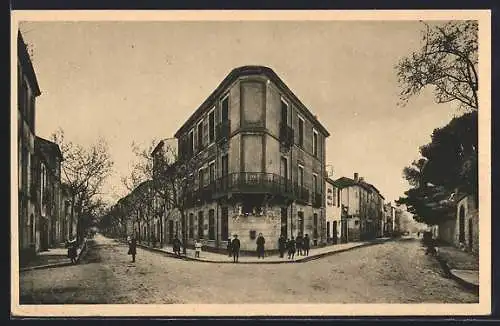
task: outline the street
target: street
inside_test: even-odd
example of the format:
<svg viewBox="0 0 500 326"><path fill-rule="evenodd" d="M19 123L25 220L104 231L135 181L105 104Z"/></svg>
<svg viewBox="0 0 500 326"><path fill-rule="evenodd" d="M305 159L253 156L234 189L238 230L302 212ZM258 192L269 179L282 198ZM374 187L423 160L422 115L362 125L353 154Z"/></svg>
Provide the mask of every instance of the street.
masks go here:
<svg viewBox="0 0 500 326"><path fill-rule="evenodd" d="M95 242L79 265L24 272L20 274L20 304L95 303L161 304L178 303L374 303L478 303L478 296L465 290L452 280L444 278L435 259L425 255L418 240L398 240L337 254L305 263L279 264L224 264L183 261L138 248L136 262L132 264L125 245L97 234Z"/></svg>

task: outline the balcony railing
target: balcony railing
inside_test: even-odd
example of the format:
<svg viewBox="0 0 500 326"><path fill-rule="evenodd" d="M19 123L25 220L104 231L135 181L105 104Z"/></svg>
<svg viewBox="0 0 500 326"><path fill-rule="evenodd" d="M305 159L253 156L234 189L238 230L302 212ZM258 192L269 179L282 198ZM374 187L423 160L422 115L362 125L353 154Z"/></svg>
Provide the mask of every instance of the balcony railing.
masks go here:
<svg viewBox="0 0 500 326"><path fill-rule="evenodd" d="M292 145L293 144L294 132L292 128L288 125L284 123L280 123L280 133L279 135L280 141L284 146L288 147Z"/></svg>
<svg viewBox="0 0 500 326"><path fill-rule="evenodd" d="M241 172L239 173L233 173L218 179L215 184L215 192L218 194L223 194L228 192L237 193L267 193L274 194L293 195L293 187L290 181L279 175L271 173L251 172Z"/></svg>
<svg viewBox="0 0 500 326"><path fill-rule="evenodd" d="M216 126L216 141L219 142L226 141L229 139L230 133L230 120L226 120L224 121L223 121Z"/></svg>

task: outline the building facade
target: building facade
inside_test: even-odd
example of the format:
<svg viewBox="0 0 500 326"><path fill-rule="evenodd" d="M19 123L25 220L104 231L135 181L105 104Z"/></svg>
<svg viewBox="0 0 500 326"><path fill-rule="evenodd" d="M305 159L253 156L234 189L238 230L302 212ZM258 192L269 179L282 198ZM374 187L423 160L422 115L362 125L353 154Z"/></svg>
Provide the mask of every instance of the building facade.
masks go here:
<svg viewBox="0 0 500 326"><path fill-rule="evenodd" d="M326 191L325 202L326 228L326 234L327 242L330 243L337 244L335 243L345 242L346 240L342 233L342 221L345 225L346 221L342 214L341 199L341 189L335 185L335 181L330 178L326 178L326 183L325 187Z"/></svg>
<svg viewBox="0 0 500 326"><path fill-rule="evenodd" d="M256 236L261 232L266 239L266 250L277 249L280 233L289 238L301 234L308 234L316 245L326 243L324 203L325 189L325 139L330 135L317 119L270 68L259 66L245 66L233 70L174 135L179 141L179 158L181 162L195 162L192 171L193 189L186 212L186 232L190 243L197 238L203 239L208 248L225 248L227 240L236 233L239 237L243 250L255 250Z"/></svg>
<svg viewBox="0 0 500 326"><path fill-rule="evenodd" d="M35 164L33 164L35 155L35 126L36 98L41 94L35 72L25 43L20 32L18 32L17 47L17 108L18 124L17 131L18 137L17 141L18 147L18 218L19 252L21 262L29 258L36 253L37 246L40 242L35 214L35 209L38 202L36 195L35 170L34 172Z"/></svg>
<svg viewBox="0 0 500 326"><path fill-rule="evenodd" d="M354 179L342 177L334 181L336 185L341 191L341 210L345 217L346 222L342 224L342 228L341 232L345 235L346 241L357 241L371 239L382 236L383 224L384 202L384 198L375 186L366 182L358 176L358 173L354 173Z"/></svg>
<svg viewBox="0 0 500 326"><path fill-rule="evenodd" d="M384 205L384 215L383 232L383 236L387 237L393 235L396 227L395 221L396 213L396 207L394 207L390 202Z"/></svg>
<svg viewBox="0 0 500 326"><path fill-rule="evenodd" d="M35 137L35 145L34 170L36 171L35 180L37 196L38 200L35 209L36 222L38 226L36 229L37 240L35 249L44 251L59 245L65 240L61 238L61 214L60 209L61 203L61 170L62 154L58 145L40 137Z"/></svg>

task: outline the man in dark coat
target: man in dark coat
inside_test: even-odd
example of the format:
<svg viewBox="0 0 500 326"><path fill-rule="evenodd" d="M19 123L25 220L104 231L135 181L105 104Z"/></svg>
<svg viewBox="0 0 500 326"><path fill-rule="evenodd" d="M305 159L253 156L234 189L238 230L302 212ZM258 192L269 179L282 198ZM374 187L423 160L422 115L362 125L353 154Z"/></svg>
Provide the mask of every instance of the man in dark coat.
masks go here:
<svg viewBox="0 0 500 326"><path fill-rule="evenodd" d="M233 239L231 245L233 256L233 262L238 262L240 249L240 240L239 240L237 235L235 234Z"/></svg>
<svg viewBox="0 0 500 326"><path fill-rule="evenodd" d="M288 255L288 259L293 259L295 254L296 248L296 243L293 236L292 236L290 240L287 241Z"/></svg>
<svg viewBox="0 0 500 326"><path fill-rule="evenodd" d="M136 253L136 249L137 243L135 236L133 236L130 241L129 244L129 249L128 254L131 255L132 255L132 262L135 262Z"/></svg>
<svg viewBox="0 0 500 326"><path fill-rule="evenodd" d="M256 242L257 246L257 250L258 258L263 258L264 260L264 255L265 249L264 244L265 246L265 239L262 234L263 233L259 233L259 235Z"/></svg>
<svg viewBox="0 0 500 326"><path fill-rule="evenodd" d="M178 256L180 256L181 245L181 241L179 240L177 235L175 235L175 237L173 241L173 252Z"/></svg>
<svg viewBox="0 0 500 326"><path fill-rule="evenodd" d="M307 256L309 255L310 245L310 239L308 235L309 234L306 234L303 240L303 243L304 255Z"/></svg>
<svg viewBox="0 0 500 326"><path fill-rule="evenodd" d="M286 247L286 240L282 233L278 241L279 246L280 258L283 258L284 256L285 251Z"/></svg>
<svg viewBox="0 0 500 326"><path fill-rule="evenodd" d="M299 256L303 254L302 250L303 248L303 238L301 234L299 233L300 234L296 237L295 244L296 242L297 255Z"/></svg>

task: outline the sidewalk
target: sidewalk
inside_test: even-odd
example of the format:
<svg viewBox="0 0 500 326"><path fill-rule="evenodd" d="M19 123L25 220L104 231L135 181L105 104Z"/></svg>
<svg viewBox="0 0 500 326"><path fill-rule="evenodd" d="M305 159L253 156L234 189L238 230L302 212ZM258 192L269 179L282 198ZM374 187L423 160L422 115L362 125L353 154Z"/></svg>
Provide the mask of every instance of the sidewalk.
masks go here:
<svg viewBox="0 0 500 326"><path fill-rule="evenodd" d="M479 261L478 257L452 246L439 246L439 255L438 259L442 265L446 273L452 278L467 287L477 291L479 286Z"/></svg>
<svg viewBox="0 0 500 326"><path fill-rule="evenodd" d="M374 240L361 242L354 242L334 245L330 245L323 247L310 249L309 256L299 256L295 255L294 259L287 259L286 252L284 258L280 258L278 254L270 255L262 259L252 256L239 256L239 264L277 264L282 263L305 262L317 259L334 254L358 248L369 246L386 242L391 240L393 238L379 238ZM201 253L200 258L195 258L195 253L193 249L187 249L186 256L182 255L179 257L174 255L171 246L160 248L155 248L142 244L138 244L137 246L147 250L163 253L175 258L196 261L214 263L233 263L233 258L228 256L227 254L222 254L203 251ZM116 240L122 242L122 240Z"/></svg>
<svg viewBox="0 0 500 326"><path fill-rule="evenodd" d="M49 268L72 265L71 261L67 256L67 248L51 248L47 251L38 252L36 256L26 264L20 268L20 272L32 270ZM87 244L86 239L84 243L81 247L77 248L77 261L78 263L83 254L86 250Z"/></svg>

